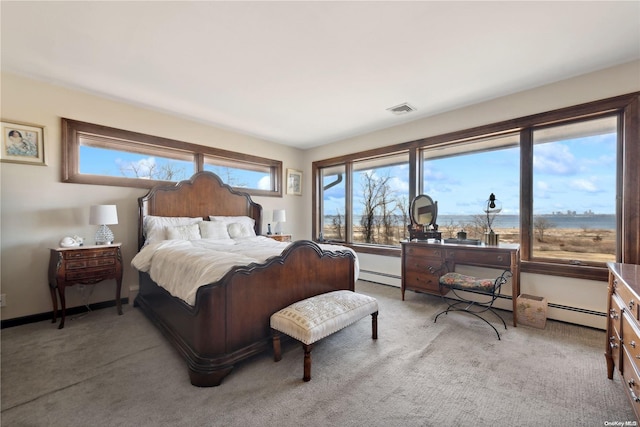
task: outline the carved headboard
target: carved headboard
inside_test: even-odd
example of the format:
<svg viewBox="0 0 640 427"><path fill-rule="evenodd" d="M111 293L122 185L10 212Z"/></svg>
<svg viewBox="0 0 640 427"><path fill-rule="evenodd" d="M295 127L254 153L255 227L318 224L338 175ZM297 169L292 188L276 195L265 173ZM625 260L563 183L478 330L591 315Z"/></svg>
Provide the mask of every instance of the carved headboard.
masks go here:
<svg viewBox="0 0 640 427"><path fill-rule="evenodd" d="M211 172L203 171L195 174L188 180L181 181L176 184L158 185L154 187L144 196L138 199L139 214L138 223L138 250L144 245L143 226L144 216L149 215L172 217L201 217L207 221L210 215L229 216L249 216L255 220L255 232L259 235L262 229L262 206L252 201L249 195L235 190L222 182L218 176Z"/></svg>

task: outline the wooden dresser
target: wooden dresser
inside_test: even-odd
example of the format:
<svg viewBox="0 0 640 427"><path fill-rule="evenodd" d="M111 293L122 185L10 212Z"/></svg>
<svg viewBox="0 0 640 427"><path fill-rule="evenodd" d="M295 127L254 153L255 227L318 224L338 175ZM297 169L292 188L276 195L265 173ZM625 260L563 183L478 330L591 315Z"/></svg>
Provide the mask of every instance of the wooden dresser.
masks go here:
<svg viewBox="0 0 640 427"><path fill-rule="evenodd" d="M435 294L440 295L439 279L441 275L446 273L446 270L439 270L446 261L448 271L454 271L456 264L470 265L504 270L508 269L512 272L513 321L515 327L517 323L517 297L520 292L520 257L519 244L501 244L497 246L454 244L436 242L430 243L423 241L402 242L402 280L401 284L402 300L404 300L406 290Z"/></svg>
<svg viewBox="0 0 640 427"><path fill-rule="evenodd" d="M607 337L605 355L607 363L607 374L609 379L613 378L614 368L617 367L622 379L626 393L633 407L637 420L640 421L640 265L615 263L607 263L609 271Z"/></svg>

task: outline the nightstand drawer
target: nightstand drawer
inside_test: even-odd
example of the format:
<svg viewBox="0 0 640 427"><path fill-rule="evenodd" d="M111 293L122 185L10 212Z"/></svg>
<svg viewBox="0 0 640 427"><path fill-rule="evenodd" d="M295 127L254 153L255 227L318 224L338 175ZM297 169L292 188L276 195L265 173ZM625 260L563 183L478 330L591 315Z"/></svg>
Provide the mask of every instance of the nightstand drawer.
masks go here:
<svg viewBox="0 0 640 427"><path fill-rule="evenodd" d="M75 271L67 271L65 276L66 280L70 282L75 281L79 281L83 280L90 281L97 281L104 280L107 278L115 277L116 271L115 267L111 268L93 269L86 269Z"/></svg>
<svg viewBox="0 0 640 427"><path fill-rule="evenodd" d="M117 253L118 248L105 248L103 249L93 249L73 250L69 250L63 251L63 255L66 260L79 259L103 258L106 257L115 257Z"/></svg>
<svg viewBox="0 0 640 427"><path fill-rule="evenodd" d="M66 263L67 270L88 268L89 267L95 267L115 265L116 261L115 257L110 257L108 258L82 259L75 259Z"/></svg>

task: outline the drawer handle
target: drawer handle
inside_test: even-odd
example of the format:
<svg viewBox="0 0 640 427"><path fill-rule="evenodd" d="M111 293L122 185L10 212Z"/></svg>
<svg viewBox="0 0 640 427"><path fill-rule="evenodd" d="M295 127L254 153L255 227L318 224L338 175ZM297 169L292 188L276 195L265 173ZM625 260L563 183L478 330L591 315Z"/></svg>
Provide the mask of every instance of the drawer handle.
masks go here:
<svg viewBox="0 0 640 427"><path fill-rule="evenodd" d="M615 309L610 309L610 318L614 319L618 319L620 317Z"/></svg>
<svg viewBox="0 0 640 427"><path fill-rule="evenodd" d="M635 349L636 348L636 344L635 341L631 340L629 344L630 346L631 347Z"/></svg>
<svg viewBox="0 0 640 427"><path fill-rule="evenodd" d="M614 336L611 336L609 339L610 343L610 347L613 349L614 349L618 348L618 344L615 342L616 340Z"/></svg>
<svg viewBox="0 0 640 427"><path fill-rule="evenodd" d="M640 398L636 395L633 389L633 387L635 384L635 382L633 378L628 381L629 390L632 400L637 403L638 402L640 402Z"/></svg>
<svg viewBox="0 0 640 427"><path fill-rule="evenodd" d="M497 259L500 263L501 262L503 261L503 256L499 255L498 257L497 255Z"/></svg>
<svg viewBox="0 0 640 427"><path fill-rule="evenodd" d="M635 304L634 300L630 300L628 305L630 310L632 310Z"/></svg>

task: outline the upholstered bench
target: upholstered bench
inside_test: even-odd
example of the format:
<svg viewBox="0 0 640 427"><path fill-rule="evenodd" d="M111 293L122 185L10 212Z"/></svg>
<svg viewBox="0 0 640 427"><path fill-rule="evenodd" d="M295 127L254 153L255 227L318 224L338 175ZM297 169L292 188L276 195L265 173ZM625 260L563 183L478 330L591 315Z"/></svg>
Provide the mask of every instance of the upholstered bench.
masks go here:
<svg viewBox="0 0 640 427"><path fill-rule="evenodd" d="M372 339L377 339L377 326L378 304L375 298L350 291L344 290L321 294L295 303L273 314L270 319L273 341L274 359L277 363L281 358L280 333L283 333L301 342L304 352L304 371L303 380L308 382L311 378L311 351L313 343L334 333L352 324L368 315L372 315Z"/></svg>
<svg viewBox="0 0 640 427"><path fill-rule="evenodd" d="M446 292L441 292L442 298L448 305L447 309L439 313L435 317L434 322L437 322L438 316L454 311L459 311L468 313L475 316L493 328L500 341L500 334L496 328L486 319L479 315L486 311L492 312L502 323L506 331L506 324L504 320L493 308L493 304L498 297L502 286L511 275L510 270L505 270L500 276L495 279L488 279L475 277L453 272L446 273L440 277L439 281L440 289L445 288L453 292L457 299L452 302L445 296ZM478 300L466 298L455 291L467 291L486 296L486 300Z"/></svg>

